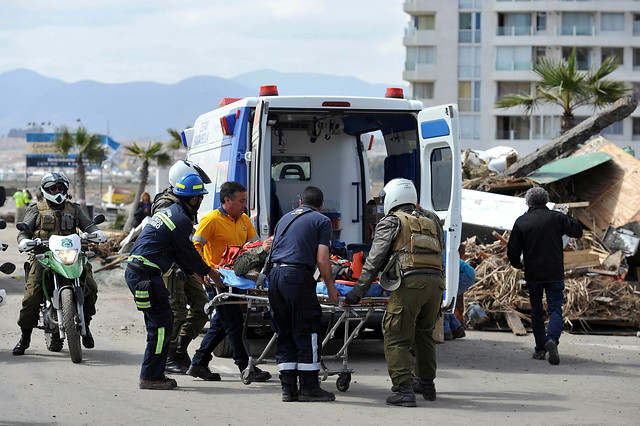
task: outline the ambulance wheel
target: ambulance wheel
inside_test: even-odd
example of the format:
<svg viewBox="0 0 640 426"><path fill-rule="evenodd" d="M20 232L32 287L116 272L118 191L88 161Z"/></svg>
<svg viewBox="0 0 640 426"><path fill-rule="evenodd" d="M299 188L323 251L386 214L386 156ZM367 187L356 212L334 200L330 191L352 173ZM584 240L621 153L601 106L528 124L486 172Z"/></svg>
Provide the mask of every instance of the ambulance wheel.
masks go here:
<svg viewBox="0 0 640 426"><path fill-rule="evenodd" d="M336 382L336 386L339 391L341 392L345 392L349 389L351 378L351 373L340 373Z"/></svg>

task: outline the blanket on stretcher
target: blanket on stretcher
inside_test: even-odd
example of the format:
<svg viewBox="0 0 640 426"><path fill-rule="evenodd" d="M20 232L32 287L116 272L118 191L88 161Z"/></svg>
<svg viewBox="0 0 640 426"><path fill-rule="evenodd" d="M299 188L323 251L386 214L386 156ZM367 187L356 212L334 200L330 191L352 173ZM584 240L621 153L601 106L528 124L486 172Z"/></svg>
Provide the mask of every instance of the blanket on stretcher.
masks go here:
<svg viewBox="0 0 640 426"><path fill-rule="evenodd" d="M224 284L241 289L251 289L255 288L255 282L244 277L238 277L232 269L220 269L216 269L222 274ZM336 280L335 285L343 297L353 288L354 282L346 281ZM366 295L370 297L383 296L383 288L377 283L373 283ZM316 289L316 293L327 295L327 290L324 282L321 281L317 283ZM268 280L265 282L268 287Z"/></svg>

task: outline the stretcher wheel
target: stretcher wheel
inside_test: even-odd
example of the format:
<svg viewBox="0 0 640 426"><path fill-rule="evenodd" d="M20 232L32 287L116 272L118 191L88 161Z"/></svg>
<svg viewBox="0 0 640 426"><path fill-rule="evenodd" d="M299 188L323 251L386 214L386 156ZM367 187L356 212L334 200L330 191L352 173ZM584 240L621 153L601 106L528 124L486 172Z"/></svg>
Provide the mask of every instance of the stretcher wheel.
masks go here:
<svg viewBox="0 0 640 426"><path fill-rule="evenodd" d="M254 373L247 368L241 374L241 379L243 384L248 385L252 383L254 375Z"/></svg>
<svg viewBox="0 0 640 426"><path fill-rule="evenodd" d="M338 375L338 380L337 378L336 385L337 389L341 392L346 392L349 388L350 383L351 379L351 373L342 373Z"/></svg>

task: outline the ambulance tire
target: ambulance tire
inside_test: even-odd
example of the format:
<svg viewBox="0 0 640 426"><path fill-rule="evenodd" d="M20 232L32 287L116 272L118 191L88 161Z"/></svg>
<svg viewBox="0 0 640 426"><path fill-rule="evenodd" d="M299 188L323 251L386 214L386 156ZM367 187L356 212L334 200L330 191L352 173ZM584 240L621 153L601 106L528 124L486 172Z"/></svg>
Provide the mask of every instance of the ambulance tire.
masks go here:
<svg viewBox="0 0 640 426"><path fill-rule="evenodd" d="M231 345L229 341L228 337L225 336L225 339L220 343L218 345L213 351L213 355L219 358L231 358L233 353Z"/></svg>

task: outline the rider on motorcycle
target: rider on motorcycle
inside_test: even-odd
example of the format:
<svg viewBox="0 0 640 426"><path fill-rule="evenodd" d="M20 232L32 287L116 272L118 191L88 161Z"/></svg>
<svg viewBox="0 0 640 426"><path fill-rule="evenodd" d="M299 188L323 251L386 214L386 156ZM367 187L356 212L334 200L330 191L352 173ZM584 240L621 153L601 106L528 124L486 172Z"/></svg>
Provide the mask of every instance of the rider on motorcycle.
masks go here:
<svg viewBox="0 0 640 426"><path fill-rule="evenodd" d="M44 175L40 185L44 200L28 207L23 221L28 226L28 230L21 231L17 238L19 251L23 251L33 245L33 238L48 240L51 235L71 235L77 232L77 228L86 233L96 232L98 236L97 241L102 242L106 241L106 236L83 211L81 206L68 200L69 181L63 174L56 172L51 172ZM43 265L35 259L36 252L29 257L29 270L26 285L26 291L23 299L18 322L22 332L20 340L13 350L13 355L23 355L30 344L32 329L38 324L40 305L43 299L42 283ZM94 348L94 340L88 326L95 311L95 305L98 289L92 273L91 264L87 263L85 267L85 276L82 280L86 283L84 301L84 313L86 324L86 335L82 337L82 343L87 348ZM60 340L58 334L54 332L51 339Z"/></svg>

